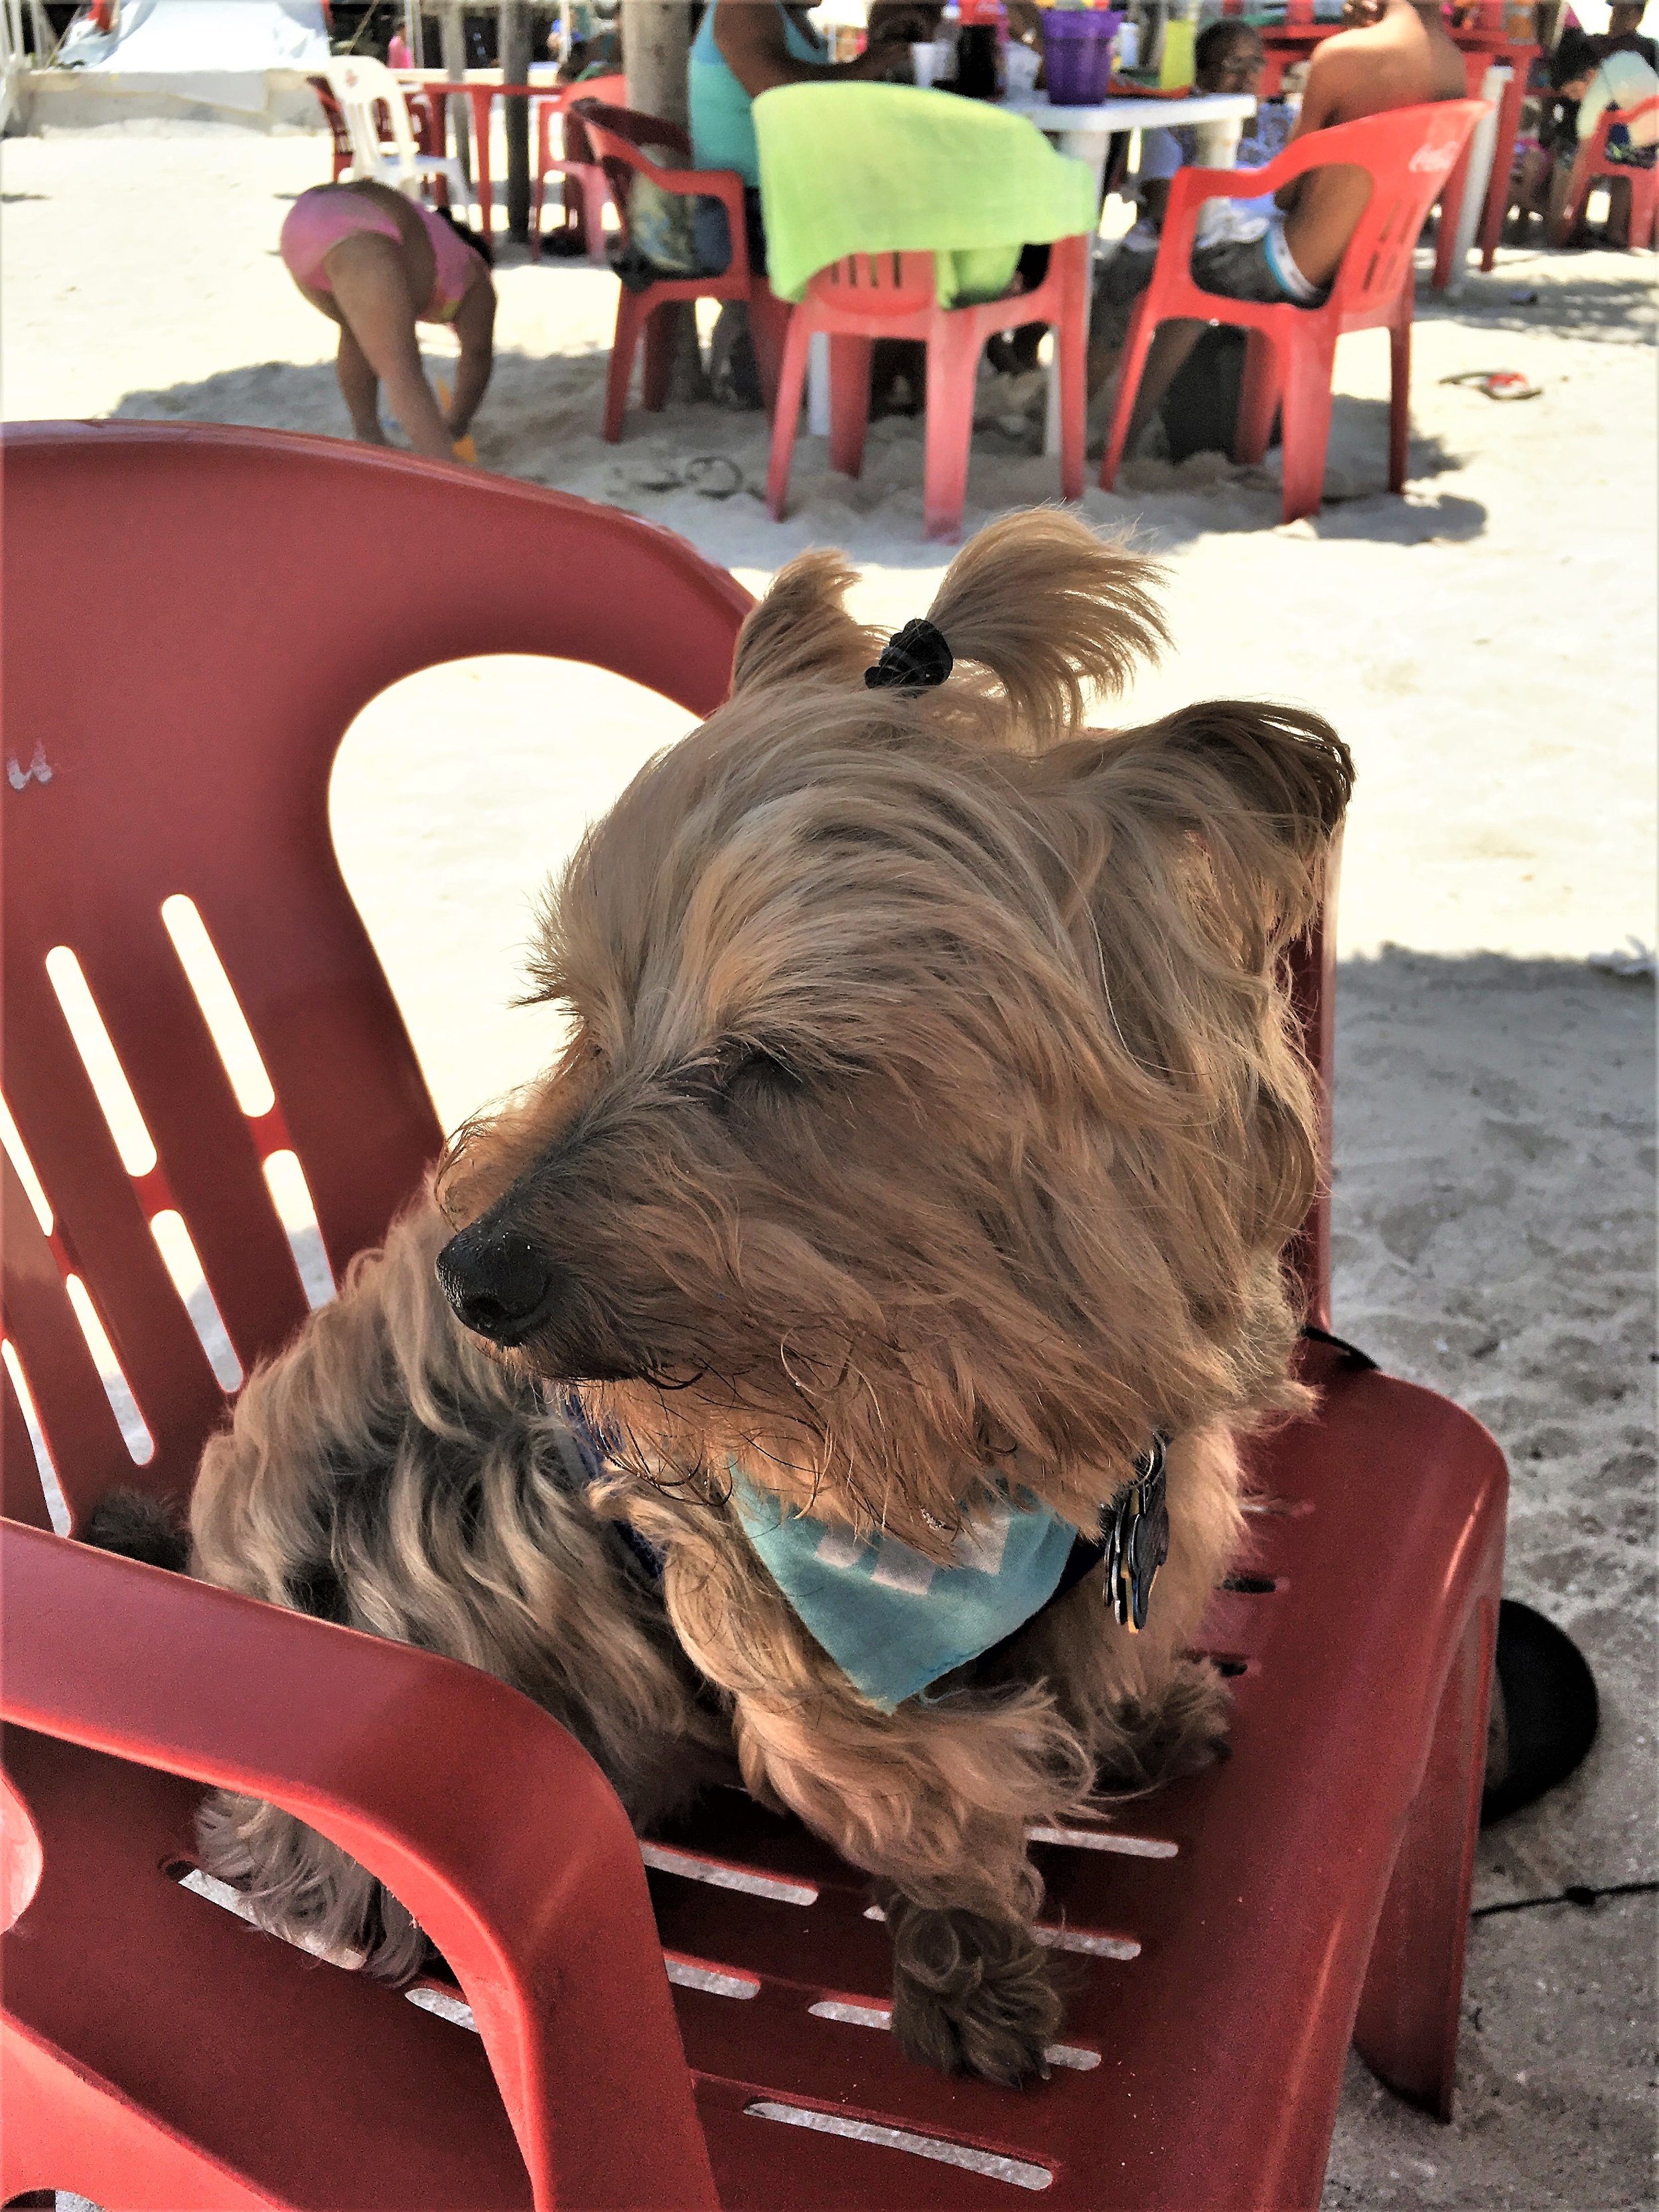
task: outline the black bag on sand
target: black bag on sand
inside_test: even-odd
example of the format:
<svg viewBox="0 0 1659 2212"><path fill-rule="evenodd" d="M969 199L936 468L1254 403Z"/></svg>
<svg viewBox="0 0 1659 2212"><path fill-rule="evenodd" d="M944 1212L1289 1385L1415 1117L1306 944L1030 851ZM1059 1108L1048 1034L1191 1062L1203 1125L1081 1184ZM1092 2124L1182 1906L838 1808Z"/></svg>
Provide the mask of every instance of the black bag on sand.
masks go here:
<svg viewBox="0 0 1659 2212"><path fill-rule="evenodd" d="M1164 425L1170 462L1179 463L1199 452L1231 453L1244 371L1246 333L1237 326L1214 325L1206 330L1164 395L1158 411ZM1279 443L1279 427L1276 417L1269 444Z"/></svg>

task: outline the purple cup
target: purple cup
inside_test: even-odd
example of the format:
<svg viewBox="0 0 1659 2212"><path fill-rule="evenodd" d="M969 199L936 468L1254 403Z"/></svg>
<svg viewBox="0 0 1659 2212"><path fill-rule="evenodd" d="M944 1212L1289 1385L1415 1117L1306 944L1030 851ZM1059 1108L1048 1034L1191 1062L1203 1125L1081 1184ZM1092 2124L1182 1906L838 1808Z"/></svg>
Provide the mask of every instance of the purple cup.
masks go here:
<svg viewBox="0 0 1659 2212"><path fill-rule="evenodd" d="M1107 97L1111 76L1113 41L1124 19L1122 11L1069 9L1049 6L1043 10L1042 27L1048 100L1055 106L1083 106L1097 104Z"/></svg>

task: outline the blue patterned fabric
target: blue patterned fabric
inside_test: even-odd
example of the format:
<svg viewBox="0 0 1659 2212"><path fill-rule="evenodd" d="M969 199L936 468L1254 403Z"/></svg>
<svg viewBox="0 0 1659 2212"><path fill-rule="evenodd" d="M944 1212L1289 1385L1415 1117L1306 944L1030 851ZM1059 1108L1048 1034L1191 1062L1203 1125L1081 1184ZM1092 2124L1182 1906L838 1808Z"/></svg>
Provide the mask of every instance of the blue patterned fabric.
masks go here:
<svg viewBox="0 0 1659 2212"><path fill-rule="evenodd" d="M865 1698L885 1712L1000 1642L1039 1611L1059 1587L1078 1531L1046 1507L999 1499L954 1540L958 1565L941 1567L890 1534L867 1541L789 1509L780 1498L750 1484L732 1464L733 1503L749 1540L810 1633Z"/></svg>

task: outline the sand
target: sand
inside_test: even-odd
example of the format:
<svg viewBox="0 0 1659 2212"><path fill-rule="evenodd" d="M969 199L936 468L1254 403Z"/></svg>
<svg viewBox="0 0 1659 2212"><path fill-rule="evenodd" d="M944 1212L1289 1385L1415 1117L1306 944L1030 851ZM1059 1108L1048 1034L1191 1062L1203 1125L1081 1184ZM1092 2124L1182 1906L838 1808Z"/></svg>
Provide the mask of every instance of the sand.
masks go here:
<svg viewBox="0 0 1659 2212"><path fill-rule="evenodd" d="M1203 694L1273 696L1316 705L1353 744L1361 775L1345 854L1340 927L1335 1324L1395 1370L1447 1391L1491 1425L1515 1479L1509 1584L1579 1637L1601 1682L1604 1735L1579 1778L1482 1841L1478 1906L1654 1881L1652 1500L1654 1006L1651 960L1591 964L1654 939L1654 603L1651 258L1508 251L1454 303L1419 303L1411 483L1403 501L1382 493L1386 341L1369 334L1342 342L1328 501L1319 520L1280 528L1273 470L1133 462L1115 497L1090 490L1085 512L1165 558L1176 649L1121 711L1139 719ZM287 200L327 172L322 141L169 125L5 142L2 393L7 418L82 414L241 422L344 434L327 328L293 291L274 250ZM373 703L343 747L332 803L343 865L379 944L446 1121L536 1070L556 1040L548 1017L507 1007L534 890L593 813L685 718L653 696L568 664L508 660L429 671ZM1486 1914L1472 1931L1458 2119L1443 2130L1352 2071L1333 2153L1328 2203L1595 2208L1653 2202L1651 1897ZM615 280L580 265L503 266L498 372L477 428L483 465L617 503L677 529L757 590L781 561L808 544L842 544L865 568L860 611L895 625L925 609L945 555L921 541L917 426L878 424L861 483L831 477L819 441L799 441L791 519L775 526L758 499L767 448L762 418L704 408L631 418L619 447L597 435ZM986 386L966 525L1059 489L1002 388ZM1539 399L1499 406L1444 375L1514 366L1542 387Z"/></svg>

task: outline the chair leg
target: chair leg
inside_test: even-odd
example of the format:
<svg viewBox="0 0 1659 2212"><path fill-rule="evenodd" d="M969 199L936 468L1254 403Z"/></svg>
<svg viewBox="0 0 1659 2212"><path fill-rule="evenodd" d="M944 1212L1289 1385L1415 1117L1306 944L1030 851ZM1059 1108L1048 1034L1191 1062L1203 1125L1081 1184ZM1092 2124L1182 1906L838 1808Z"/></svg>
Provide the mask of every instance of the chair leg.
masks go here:
<svg viewBox="0 0 1659 2212"><path fill-rule="evenodd" d="M831 469L854 478L861 473L871 400L871 382L873 340L848 334L832 334L830 339L830 421L829 458Z"/></svg>
<svg viewBox="0 0 1659 2212"><path fill-rule="evenodd" d="M597 265L607 267L606 234L603 214L608 199L608 189L601 177L584 173L577 179L580 194L580 216L588 258Z"/></svg>
<svg viewBox="0 0 1659 2212"><path fill-rule="evenodd" d="M647 312L644 330L644 360L642 377L642 404L647 412L661 412L667 404L672 356L673 319L659 312Z"/></svg>
<svg viewBox="0 0 1659 2212"><path fill-rule="evenodd" d="M1117 392L1103 459L1100 483L1102 489L1113 489L1147 358L1157 327L1146 312L1145 297L1136 305L1126 345L1117 369Z"/></svg>
<svg viewBox="0 0 1659 2212"><path fill-rule="evenodd" d="M1389 489L1395 494L1404 493L1408 471L1412 324L1409 315L1390 328L1390 401L1389 466Z"/></svg>
<svg viewBox="0 0 1659 2212"><path fill-rule="evenodd" d="M1309 334L1288 349L1282 404L1283 473L1282 520L1286 523L1318 513L1322 502L1332 408L1333 341Z"/></svg>
<svg viewBox="0 0 1659 2212"><path fill-rule="evenodd" d="M783 520L787 495L790 468L805 386L809 346L811 333L810 318L803 310L791 315L783 349L774 412L767 488L768 509L775 521Z"/></svg>
<svg viewBox="0 0 1659 2212"><path fill-rule="evenodd" d="M969 465L975 382L981 347L972 313L936 311L927 343L924 491L924 534L928 539L954 542L960 535Z"/></svg>
<svg viewBox="0 0 1659 2212"><path fill-rule="evenodd" d="M1632 206L1630 228L1630 243L1632 247L1653 248L1659 235L1659 185L1654 171L1634 171L1631 173Z"/></svg>
<svg viewBox="0 0 1659 2212"><path fill-rule="evenodd" d="M764 404L769 415L775 412L783 353L793 311L791 304L778 298L762 277L752 281L749 305L751 338Z"/></svg>
<svg viewBox="0 0 1659 2212"><path fill-rule="evenodd" d="M1085 474L1087 343L1089 252L1086 240L1060 241L1053 252L1066 258L1057 321L1051 325L1059 386L1061 491L1063 499L1073 502L1083 497Z"/></svg>
<svg viewBox="0 0 1659 2212"><path fill-rule="evenodd" d="M1254 465L1263 461L1269 446L1273 420L1280 407L1280 380L1277 346L1267 331L1253 328L1247 331L1245 366L1235 428L1233 458L1237 463Z"/></svg>
<svg viewBox="0 0 1659 2212"><path fill-rule="evenodd" d="M1354 2042L1372 2071L1401 2095L1444 2120L1450 2119L1468 1912L1485 1767L1488 1706L1502 1559L1494 1559L1487 1589L1473 1607L1442 1696L1423 1779L1410 1809L1374 1942L1356 2022Z"/></svg>
<svg viewBox="0 0 1659 2212"><path fill-rule="evenodd" d="M605 442L617 442L621 439L639 332L647 303L643 296L623 289L618 300L617 316L606 386L603 434Z"/></svg>
<svg viewBox="0 0 1659 2212"><path fill-rule="evenodd" d="M542 256L542 226L544 201L545 171L538 171L532 187L530 221L530 254L532 261L538 262Z"/></svg>

